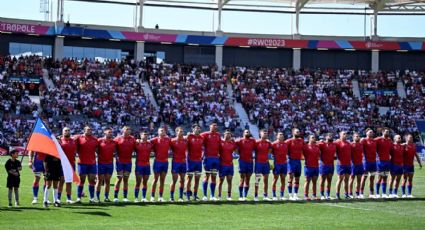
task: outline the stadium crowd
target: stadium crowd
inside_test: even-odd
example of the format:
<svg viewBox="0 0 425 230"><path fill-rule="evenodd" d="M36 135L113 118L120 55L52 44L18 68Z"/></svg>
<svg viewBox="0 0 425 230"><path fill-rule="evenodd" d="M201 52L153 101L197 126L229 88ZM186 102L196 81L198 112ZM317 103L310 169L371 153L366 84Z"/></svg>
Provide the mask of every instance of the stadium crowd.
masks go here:
<svg viewBox="0 0 425 230"><path fill-rule="evenodd" d="M163 121L173 126L179 126L197 123L201 125L214 122L227 129L234 131L239 125L237 119L237 115L232 105L232 99L227 98L227 79L222 73L213 66L170 65L164 64L159 65L153 65L147 73L149 77L149 83L160 107L160 111Z"/></svg>
<svg viewBox="0 0 425 230"><path fill-rule="evenodd" d="M363 95L360 99L353 96L352 79L359 79L361 87L369 89L380 89L388 87L395 87L397 80L392 74L381 74L362 76L357 75L362 72L350 71L316 70L304 70L297 72L284 69L257 69L235 68L231 73L232 83L237 96L237 100L241 102L249 115L250 120L262 128L269 129L269 135L281 129L288 136L291 127L298 127L305 130L309 134L323 135L329 132L336 134L341 130L363 133L367 127L378 129L388 126L398 133L415 132L415 120L424 117L423 87L419 83L415 85L408 83L409 81L416 82L420 81L421 77L416 76L415 80L405 80L407 84L408 97L404 100L396 95L381 95L373 96ZM383 115L379 111L380 106L389 106L389 111ZM385 80L384 76L391 76L391 80Z"/></svg>
<svg viewBox="0 0 425 230"><path fill-rule="evenodd" d="M50 77L56 88L46 89L40 86L41 115L48 118L53 130L58 133L66 124L74 130L80 130L86 123L96 127L119 126L126 124L137 126L152 132L162 124L171 127L182 126L189 131L190 124L197 123L203 127L213 121L223 129L229 129L234 132L241 133L240 124L232 104L234 99L227 96L227 79L232 82L236 100L242 103L252 121L258 125L260 129L265 128L272 134L281 129L288 137L291 127L298 127L319 135L329 132L336 133L340 130L363 132L365 127L378 128L387 126L400 133L417 131L413 120L424 117L424 103L423 74L412 71L369 74L363 71L341 70L309 70L295 71L284 69L263 68L253 69L241 67L228 67L220 72L213 66L180 65L137 63L130 61L105 61L64 59L59 61L33 56L17 58L8 56L0 58L1 95L3 123L10 124L16 120L15 130L26 130L25 122L21 123L18 115L27 114L37 117L39 111L36 104L30 101L24 84L8 81L9 76L42 75L42 68L48 69ZM406 86L407 98L401 98L396 95L363 95L361 99L354 97L351 84L353 79L358 79L361 90L395 89L398 79L403 80ZM158 112L142 89L143 80L147 80L159 105ZM379 106L390 107L386 114L379 114ZM14 142L20 142L29 131L23 131L17 134L19 140ZM11 132L10 125L2 126ZM70 122L76 119L83 122ZM114 133L118 132L118 128L114 128Z"/></svg>

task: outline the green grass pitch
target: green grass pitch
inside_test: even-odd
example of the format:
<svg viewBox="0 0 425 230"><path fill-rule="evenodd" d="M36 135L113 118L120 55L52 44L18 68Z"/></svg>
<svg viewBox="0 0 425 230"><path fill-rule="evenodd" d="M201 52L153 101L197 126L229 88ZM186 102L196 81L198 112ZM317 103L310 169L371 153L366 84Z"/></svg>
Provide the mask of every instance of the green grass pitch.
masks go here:
<svg viewBox="0 0 425 230"><path fill-rule="evenodd" d="M194 202L188 203L137 204L133 203L105 204L88 204L88 198L83 198L84 203L80 205L64 205L60 208L50 207L46 209L40 204L31 206L33 174L27 165L28 158L24 158L24 169L21 174L21 186L20 190L21 202L21 208L7 208L6 174L4 169L0 170L0 229L135 229L297 229L372 229L425 229L425 170L420 170L416 167L413 192L415 199L382 200L367 200L315 202L247 202L243 203L235 201L229 202L222 201L211 203ZM235 176L233 182L233 198L237 201L239 176L235 164ZM130 177L129 198L133 201L134 173ZM171 176L169 173L166 182L165 197L168 201ZM4 164L8 157L0 157L0 164L3 169ZM252 183L249 196L253 200L253 185ZM76 187L73 186L73 200L76 196ZM300 188L300 198L303 193L303 188ZM332 183L335 188L336 175ZM222 194L226 194L225 186ZM41 200L41 190L38 198ZM86 184L85 192L88 193ZM148 199L150 193L148 187ZM331 196L335 196L334 190Z"/></svg>

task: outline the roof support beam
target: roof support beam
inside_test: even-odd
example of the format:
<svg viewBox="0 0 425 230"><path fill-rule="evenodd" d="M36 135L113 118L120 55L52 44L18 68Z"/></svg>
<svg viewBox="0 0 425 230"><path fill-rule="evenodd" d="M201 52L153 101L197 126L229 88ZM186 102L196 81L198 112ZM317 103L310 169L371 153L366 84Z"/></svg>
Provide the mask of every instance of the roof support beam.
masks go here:
<svg viewBox="0 0 425 230"><path fill-rule="evenodd" d="M139 32L143 30L144 26L143 28L143 9L145 0L139 0L139 19L138 30Z"/></svg>
<svg viewBox="0 0 425 230"><path fill-rule="evenodd" d="M63 19L64 11L64 0L58 0L57 3L57 21L60 22L64 22L64 17Z"/></svg>
<svg viewBox="0 0 425 230"><path fill-rule="evenodd" d="M295 9L296 11L296 19L295 23L296 25L296 29L295 34L297 35L301 34L299 32L299 17L301 9L306 5L309 0L297 0L296 3Z"/></svg>
<svg viewBox="0 0 425 230"><path fill-rule="evenodd" d="M369 5L373 8L373 33L372 35L373 37L377 37L378 23L378 12L383 9L384 9L388 0L377 0L373 3Z"/></svg>
<svg viewBox="0 0 425 230"><path fill-rule="evenodd" d="M378 23L378 9L376 8L374 8L373 24L373 37L377 37Z"/></svg>
<svg viewBox="0 0 425 230"><path fill-rule="evenodd" d="M224 0L222 4L222 6L223 6L230 2L230 0Z"/></svg>
<svg viewBox="0 0 425 230"><path fill-rule="evenodd" d="M218 3L218 26L217 31L222 31L221 29L222 15L222 11L224 4L225 4L229 1L227 1L223 3L223 0L218 0L217 5Z"/></svg>

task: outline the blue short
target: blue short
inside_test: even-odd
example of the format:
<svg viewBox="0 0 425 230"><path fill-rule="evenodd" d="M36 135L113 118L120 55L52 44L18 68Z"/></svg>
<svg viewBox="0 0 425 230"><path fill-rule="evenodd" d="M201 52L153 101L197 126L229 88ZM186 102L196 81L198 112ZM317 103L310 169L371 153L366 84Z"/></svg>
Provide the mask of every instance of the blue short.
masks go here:
<svg viewBox="0 0 425 230"><path fill-rule="evenodd" d="M180 163L172 162L172 173L185 174L187 170L186 169L186 164L184 163Z"/></svg>
<svg viewBox="0 0 425 230"><path fill-rule="evenodd" d="M45 169L44 168L44 162L41 160L34 159L33 166L32 164L32 169L34 173L44 173Z"/></svg>
<svg viewBox="0 0 425 230"><path fill-rule="evenodd" d="M220 166L220 162L219 158L215 157L206 157L203 162L204 167L205 171L209 171L207 172L214 170L218 171Z"/></svg>
<svg viewBox="0 0 425 230"><path fill-rule="evenodd" d="M273 174L277 175L281 174L285 174L286 176L287 172L287 164L274 164Z"/></svg>
<svg viewBox="0 0 425 230"><path fill-rule="evenodd" d="M364 171L365 173L370 172L376 172L377 170L377 166L376 162L365 162L363 163Z"/></svg>
<svg viewBox="0 0 425 230"><path fill-rule="evenodd" d="M255 174L270 174L270 167L269 163L257 163L256 161L255 166Z"/></svg>
<svg viewBox="0 0 425 230"><path fill-rule="evenodd" d="M391 175L402 175L403 173L403 166L399 165L396 165L392 164L391 167Z"/></svg>
<svg viewBox="0 0 425 230"><path fill-rule="evenodd" d="M351 166L349 165L337 165L337 174L339 175L350 174L351 172Z"/></svg>
<svg viewBox="0 0 425 230"><path fill-rule="evenodd" d="M168 162L160 162L154 161L153 168L154 173L163 173L163 172L167 173L168 171Z"/></svg>
<svg viewBox="0 0 425 230"><path fill-rule="evenodd" d="M404 165L403 168L403 172L406 174L413 174L414 172L414 166Z"/></svg>
<svg viewBox="0 0 425 230"><path fill-rule="evenodd" d="M80 175L96 174L97 173L97 169L96 164L79 164L78 167L78 171Z"/></svg>
<svg viewBox="0 0 425 230"><path fill-rule="evenodd" d="M149 176L151 174L151 170L149 165L145 166L141 166L137 165L136 166L135 172L136 176Z"/></svg>
<svg viewBox="0 0 425 230"><path fill-rule="evenodd" d="M113 173L113 171L114 167L112 163L110 164L98 164L97 170L97 174L100 175L107 174L112 175Z"/></svg>
<svg viewBox="0 0 425 230"><path fill-rule="evenodd" d="M202 163L201 161L197 162L199 161L192 161L188 160L186 164L186 171L191 173L196 172L202 172Z"/></svg>
<svg viewBox="0 0 425 230"><path fill-rule="evenodd" d="M219 177L232 176L234 175L234 167L232 166L220 166L219 173Z"/></svg>
<svg viewBox="0 0 425 230"><path fill-rule="evenodd" d="M391 162L389 161L378 161L377 166L378 172L389 172L391 169Z"/></svg>
<svg viewBox="0 0 425 230"><path fill-rule="evenodd" d="M361 165L352 165L351 168L351 175L353 176L362 175L364 174L364 170L363 165L359 164Z"/></svg>
<svg viewBox="0 0 425 230"><path fill-rule="evenodd" d="M301 174L301 169L302 171L301 164L301 160L295 160L289 159L288 164L288 173L290 173L291 175L291 173L295 174L295 177L299 177Z"/></svg>
<svg viewBox="0 0 425 230"><path fill-rule="evenodd" d="M332 165L322 165L321 163L319 170L320 175L325 175L332 174L333 176L334 172L334 166Z"/></svg>
<svg viewBox="0 0 425 230"><path fill-rule="evenodd" d="M121 163L117 161L116 164L116 171L119 172L121 171L126 172L131 172L132 168L132 163Z"/></svg>
<svg viewBox="0 0 425 230"><path fill-rule="evenodd" d="M304 166L304 173L306 177L315 177L319 176L319 168L311 167Z"/></svg>
<svg viewBox="0 0 425 230"><path fill-rule="evenodd" d="M239 173L246 174L252 174L254 171L254 165L252 161L251 162L247 162L245 161L239 160Z"/></svg>

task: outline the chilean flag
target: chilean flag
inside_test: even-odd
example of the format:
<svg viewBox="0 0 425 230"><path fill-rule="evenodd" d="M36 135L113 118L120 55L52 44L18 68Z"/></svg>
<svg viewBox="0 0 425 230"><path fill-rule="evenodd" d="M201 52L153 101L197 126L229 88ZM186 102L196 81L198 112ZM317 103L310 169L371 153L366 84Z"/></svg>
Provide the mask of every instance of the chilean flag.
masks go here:
<svg viewBox="0 0 425 230"><path fill-rule="evenodd" d="M32 151L44 153L60 159L61 161L62 168L65 182L68 183L74 182L79 184L79 179L72 167L68 159L59 143L54 135L48 129L40 118L38 118L33 131L28 142L27 147L27 151Z"/></svg>

